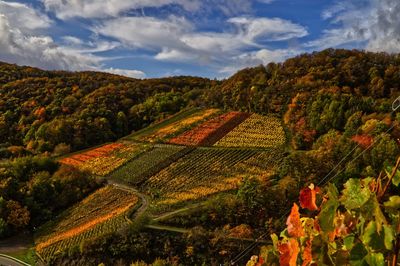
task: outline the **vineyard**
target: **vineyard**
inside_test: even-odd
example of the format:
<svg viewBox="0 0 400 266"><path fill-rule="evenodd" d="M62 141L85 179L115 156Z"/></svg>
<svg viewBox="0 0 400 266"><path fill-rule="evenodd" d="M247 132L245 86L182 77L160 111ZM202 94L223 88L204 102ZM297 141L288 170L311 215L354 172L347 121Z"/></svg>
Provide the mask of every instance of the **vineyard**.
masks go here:
<svg viewBox="0 0 400 266"><path fill-rule="evenodd" d="M113 232L117 230L127 223L125 216L138 202L138 198L135 194L111 186L107 186L99 190L92 194L58 218L55 222L44 228L47 230L42 230L46 234L38 235L35 240L36 246L36 250L46 261L54 255L69 248L79 244L85 240L93 238L108 233Z"/></svg>
<svg viewBox="0 0 400 266"><path fill-rule="evenodd" d="M176 137L171 139L169 143L182 145L195 146L211 146L220 139L226 134L233 129L238 125L244 121L249 115L247 113L233 112L229 112L207 121L192 129L187 131Z"/></svg>
<svg viewBox="0 0 400 266"><path fill-rule="evenodd" d="M213 116L220 112L218 109L206 109L204 110L190 109L163 121L131 135L128 139L136 140L144 142L157 143L167 140L175 135L180 133Z"/></svg>
<svg viewBox="0 0 400 266"><path fill-rule="evenodd" d="M284 150L280 148L268 148L270 149L260 152L256 153L256 154L248 159L238 163L235 167L238 171L241 170L246 169L246 173L252 175L260 177L267 177L274 174L278 168L280 164L284 158Z"/></svg>
<svg viewBox="0 0 400 266"><path fill-rule="evenodd" d="M118 180L132 184L136 185L141 183L149 177L155 174L192 150L184 146L166 145L159 144L154 146L136 158L127 163L112 173L109 177L114 180Z"/></svg>
<svg viewBox="0 0 400 266"><path fill-rule="evenodd" d="M209 109L203 110L191 109L127 137L124 142L118 142L69 156L58 160L63 164L71 165L99 176L103 176L112 182L121 182L137 188L152 198L153 214L160 210L172 209L192 201L203 200L210 195L235 190L246 176L261 179L267 179L276 173L277 167L284 157L284 152L282 146L285 142L285 134L278 119L240 112L231 112L220 114L219 109ZM118 230L127 223L126 214L138 203L138 198L133 194L108 185L94 193L64 214L53 223L47 226L46 234L36 236L36 251L47 261L57 254L81 243L85 240ZM160 142L168 142L168 144L154 144Z"/></svg>
<svg viewBox="0 0 400 266"><path fill-rule="evenodd" d="M104 176L108 174L133 158L144 151L147 147L134 144L112 143L82 153L73 155L69 157L63 158L59 160L60 163L73 166L79 168L80 170L87 171L95 175Z"/></svg>
<svg viewBox="0 0 400 266"><path fill-rule="evenodd" d="M279 118L262 116L257 114L252 114L250 117L227 134L215 144L215 146L228 147L248 147L261 148L274 147L279 146L284 144L286 140L285 137L285 133L280 121Z"/></svg>
<svg viewBox="0 0 400 266"><path fill-rule="evenodd" d="M189 200L199 199L212 194L237 188L238 184L244 176L251 173L245 168L239 167L240 165L251 164L258 166L259 171L270 167L273 161L271 160L263 166L263 157L267 157L266 152L247 149L230 149L208 148L198 148L177 161L150 178L142 185L142 190L146 191L150 194L157 194L158 200L157 204L173 204Z"/></svg>

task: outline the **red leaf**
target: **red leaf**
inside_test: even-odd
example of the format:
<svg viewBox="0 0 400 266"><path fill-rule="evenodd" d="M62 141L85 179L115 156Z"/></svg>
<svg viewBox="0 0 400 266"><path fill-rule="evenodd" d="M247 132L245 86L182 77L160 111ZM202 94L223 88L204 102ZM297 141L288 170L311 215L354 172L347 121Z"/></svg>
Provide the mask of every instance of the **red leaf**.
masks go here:
<svg viewBox="0 0 400 266"><path fill-rule="evenodd" d="M260 257L258 263L257 262L256 266L262 266L264 263L264 261L262 257Z"/></svg>
<svg viewBox="0 0 400 266"><path fill-rule="evenodd" d="M298 243L296 239L289 239L289 241L285 243L282 243L278 244L278 250L280 254L280 266L296 266L297 264L297 259L299 252L299 247Z"/></svg>
<svg viewBox="0 0 400 266"><path fill-rule="evenodd" d="M368 148L372 143L374 141L373 137L372 137L368 135L364 134L362 135L356 135L351 138L351 140L352 140L362 147L364 148Z"/></svg>
<svg viewBox="0 0 400 266"><path fill-rule="evenodd" d="M317 186L316 189L312 183L310 186L305 188L300 191L300 197L299 202L300 200L300 206L303 208L309 209L309 210L313 211L318 209L318 206L316 204L316 194L319 193L319 189Z"/></svg>
<svg viewBox="0 0 400 266"><path fill-rule="evenodd" d="M303 261L302 266L306 266L310 264L312 261L312 240L310 239L308 239L306 243L306 245L303 251L302 257Z"/></svg>
<svg viewBox="0 0 400 266"><path fill-rule="evenodd" d="M292 237L299 237L304 236L304 232L303 228L301 224L300 218L299 209L298 205L294 203L289 216L286 223L289 235Z"/></svg>

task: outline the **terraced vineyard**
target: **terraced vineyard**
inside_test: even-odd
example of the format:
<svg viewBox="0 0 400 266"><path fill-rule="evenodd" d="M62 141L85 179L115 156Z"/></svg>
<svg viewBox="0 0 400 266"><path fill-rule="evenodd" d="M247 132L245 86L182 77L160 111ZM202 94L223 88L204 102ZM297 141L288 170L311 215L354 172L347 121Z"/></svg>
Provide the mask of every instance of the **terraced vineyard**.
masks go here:
<svg viewBox="0 0 400 266"><path fill-rule="evenodd" d="M187 131L176 137L171 139L169 143L181 145L196 146L209 146L215 143L231 130L233 129L242 122L249 116L247 113L233 112L229 112L207 121L192 129Z"/></svg>
<svg viewBox="0 0 400 266"><path fill-rule="evenodd" d="M272 117L263 116L256 114L252 114L252 115L227 134L215 144L215 146L224 147L238 147L261 148L276 147L285 144L285 133L280 121L278 118Z"/></svg>
<svg viewBox="0 0 400 266"><path fill-rule="evenodd" d="M54 255L73 246L80 244L84 240L92 238L108 233L116 231L127 223L125 216L138 202L137 196L130 192L111 186L107 186L99 190L92 194L58 218L53 224L45 226L44 234L36 236L35 240L37 253L46 260L50 259Z"/></svg>
<svg viewBox="0 0 400 266"><path fill-rule="evenodd" d="M201 122L214 116L221 111L218 109L209 109L201 110L195 109L191 109L180 113L172 117L138 132L131 135L127 139L140 141L145 142L154 143L158 143L166 141L175 135L180 133L192 127Z"/></svg>
<svg viewBox="0 0 400 266"><path fill-rule="evenodd" d="M235 169L234 166L253 157L261 152L255 150L245 149L229 149L207 148L198 148L150 178L142 185L142 189L151 193L157 192L160 198L157 204L174 204L182 201L198 199L218 192L230 190L237 188L238 182L242 179L244 171L239 169Z"/></svg>
<svg viewBox="0 0 400 266"><path fill-rule="evenodd" d="M244 171L248 174L260 177L267 177L274 174L284 157L284 150L281 148L269 148L269 149L259 152L250 158L239 163L235 167L236 169L240 170L247 169Z"/></svg>
<svg viewBox="0 0 400 266"><path fill-rule="evenodd" d="M104 176L110 173L139 154L145 151L147 147L146 145L119 143L112 143L82 153L73 155L69 157L63 158L59 160L60 163L74 166L82 170L87 171L95 175Z"/></svg>
<svg viewBox="0 0 400 266"><path fill-rule="evenodd" d="M155 174L192 150L192 149L184 146L166 145L160 144L154 146L146 152L145 152L133 160L127 163L109 175L109 178L129 183L135 185L139 184L145 180L149 177Z"/></svg>
<svg viewBox="0 0 400 266"><path fill-rule="evenodd" d="M72 165L97 175L104 176L111 182L122 182L135 187L152 198L153 211L172 209L192 201L201 200L213 194L237 189L244 177L268 178L274 174L284 155L283 148L285 141L285 135L279 120L275 118L238 112L230 112L220 115L221 110L213 109L201 110L193 109L181 113L165 121L125 138L141 143L132 143L128 141L110 144L61 159L61 163ZM136 205L139 200L134 194L111 186L108 186L97 191L57 219L47 234L36 237L36 251L47 260L54 255L91 238L117 230L128 223L124 215ZM156 142L169 142L169 144L153 144Z"/></svg>

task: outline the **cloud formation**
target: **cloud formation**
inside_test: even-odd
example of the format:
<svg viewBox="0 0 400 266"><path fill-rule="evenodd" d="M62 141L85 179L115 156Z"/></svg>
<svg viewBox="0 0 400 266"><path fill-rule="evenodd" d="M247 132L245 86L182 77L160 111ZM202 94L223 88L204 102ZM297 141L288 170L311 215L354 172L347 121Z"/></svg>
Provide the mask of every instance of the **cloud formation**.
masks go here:
<svg viewBox="0 0 400 266"><path fill-rule="evenodd" d="M43 3L47 10L55 13L59 18L64 19L75 17L93 18L110 17L108 16L115 17L128 10L145 8L146 7L160 7L173 4L179 5L188 11L192 11L199 8L200 3L196 0L192 1L188 0L76 0L72 1L58 0L42 0Z"/></svg>
<svg viewBox="0 0 400 266"><path fill-rule="evenodd" d="M144 72L139 70L125 70L114 66L115 59L127 60L122 55L139 57L146 60L146 64L161 64L165 68L171 65L175 68L183 68L177 64L193 67L207 67L209 72L230 74L243 67L283 60L300 53L333 47L360 48L373 51L400 52L400 0L342 0L321 12L321 18L330 24L324 29L318 29L319 37L312 39L316 32L310 33L306 26L284 18L256 16L255 7L269 4L278 5L280 1L268 0L72 0L40 0L43 5L35 8L32 1L31 5L0 0L0 60L50 69L79 70L98 70L140 78L146 77ZM74 31L63 27L82 27ZM59 36L61 31L67 36ZM294 49L292 43L297 44Z"/></svg>
<svg viewBox="0 0 400 266"><path fill-rule="evenodd" d="M93 70L102 71L136 77L144 77L144 73L136 70L108 69L102 70L102 63L104 58L94 55L93 53L110 50L118 46L115 42L100 41L94 42L84 42L77 38L70 36L66 36L62 38L64 43L59 44L55 42L53 38L42 34L53 25L51 19L28 5L17 3L0 1L0 60L21 65L27 65L34 66L46 69L77 70Z"/></svg>
<svg viewBox="0 0 400 266"><path fill-rule="evenodd" d="M113 74L125 76L133 78L141 79L146 77L145 73L141 71L135 70L120 69L110 68L106 68L101 70L101 71L106 72Z"/></svg>
<svg viewBox="0 0 400 266"><path fill-rule="evenodd" d="M218 32L212 31L198 31L196 26L183 17L171 16L165 19L150 17L123 17L104 21L101 25L93 29L99 35L115 38L127 47L144 49L153 53L155 59L164 61L185 62L190 62L198 64L209 64L226 69L226 65L239 60L243 62L265 62L265 49L262 51L262 43L268 42L285 41L306 36L308 32L306 28L302 26L283 19L276 18L238 17L229 18L226 22L230 30ZM253 49L260 50L260 53L252 53L252 61L247 53L240 57L245 49ZM282 55L285 50L274 52L269 50L269 54ZM264 55L262 60L254 60L254 56ZM272 56L268 58L285 58L282 56Z"/></svg>
<svg viewBox="0 0 400 266"><path fill-rule="evenodd" d="M348 44L353 44L358 43L357 47L372 51L382 51L392 53L396 53L400 52L400 1L396 0L359 0L351 2L347 1L342 1L336 4L322 13L322 18L330 21L333 27L328 30L324 30L321 38L307 43L306 46L318 49L322 49L330 47L339 47Z"/></svg>

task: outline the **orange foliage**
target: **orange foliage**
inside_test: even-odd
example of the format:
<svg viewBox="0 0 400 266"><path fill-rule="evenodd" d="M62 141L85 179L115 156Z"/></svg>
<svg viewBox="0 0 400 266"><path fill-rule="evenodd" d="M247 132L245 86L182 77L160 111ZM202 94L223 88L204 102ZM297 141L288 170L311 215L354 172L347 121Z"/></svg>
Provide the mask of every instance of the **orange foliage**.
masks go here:
<svg viewBox="0 0 400 266"><path fill-rule="evenodd" d="M302 257L303 261L302 266L306 266L310 264L312 261L312 241L313 240L309 239L306 241L306 245L303 251Z"/></svg>
<svg viewBox="0 0 400 266"><path fill-rule="evenodd" d="M351 138L351 139L359 145L364 148L368 148L373 142L373 137L372 137L368 135L362 134L364 135L356 135Z"/></svg>
<svg viewBox="0 0 400 266"><path fill-rule="evenodd" d="M253 234L253 230L252 229L249 225L243 224L240 225L235 227L229 230L230 231L229 234L230 237L245 238L251 238Z"/></svg>
<svg viewBox="0 0 400 266"><path fill-rule="evenodd" d="M94 227L99 224L104 222L125 212L131 208L132 206L136 204L136 201L132 201L134 202L131 202L127 205L116 209L109 213L103 216L97 218L87 223L75 228L66 231L51 238L46 241L39 244L36 247L38 251L57 242L80 234Z"/></svg>
<svg viewBox="0 0 400 266"><path fill-rule="evenodd" d="M304 232L303 228L301 224L299 210L298 204L294 203L292 208L291 211L290 215L289 215L286 223L287 227L288 233L291 237L300 237L304 236Z"/></svg>
<svg viewBox="0 0 400 266"><path fill-rule="evenodd" d="M280 254L280 266L296 266L297 264L297 258L300 250L299 249L299 245L296 239L289 239L289 241L285 243L279 243L278 246L278 250Z"/></svg>
<svg viewBox="0 0 400 266"><path fill-rule="evenodd" d="M299 196L300 205L303 209L304 208L308 209L312 211L319 209L318 208L316 204L316 194L320 192L320 191L319 187L316 187L316 189L312 183L309 187L303 188L300 192L300 198Z"/></svg>
<svg viewBox="0 0 400 266"><path fill-rule="evenodd" d="M203 123L196 127L191 130L185 132L178 136L171 139L168 143L174 144L194 146L199 145L212 145L224 136L238 124L248 117L249 115L245 113L237 112L230 112L225 114L224 114ZM229 125L233 125L232 129Z"/></svg>

